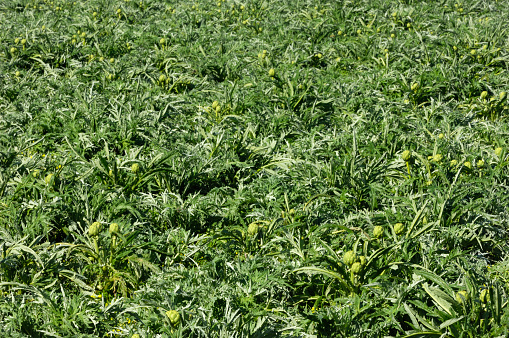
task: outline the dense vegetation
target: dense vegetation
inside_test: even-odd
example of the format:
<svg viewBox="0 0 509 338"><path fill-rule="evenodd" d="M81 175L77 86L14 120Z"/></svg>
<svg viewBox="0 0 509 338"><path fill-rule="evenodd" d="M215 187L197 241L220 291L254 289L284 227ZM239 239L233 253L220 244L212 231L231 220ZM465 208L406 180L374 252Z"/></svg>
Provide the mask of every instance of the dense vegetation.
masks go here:
<svg viewBox="0 0 509 338"><path fill-rule="evenodd" d="M509 113L507 93L509 86L509 1L330 0L198 1L114 0L2 0L0 6L0 332L9 337L119 336L138 337L504 337L509 327L508 291L509 165Z"/></svg>

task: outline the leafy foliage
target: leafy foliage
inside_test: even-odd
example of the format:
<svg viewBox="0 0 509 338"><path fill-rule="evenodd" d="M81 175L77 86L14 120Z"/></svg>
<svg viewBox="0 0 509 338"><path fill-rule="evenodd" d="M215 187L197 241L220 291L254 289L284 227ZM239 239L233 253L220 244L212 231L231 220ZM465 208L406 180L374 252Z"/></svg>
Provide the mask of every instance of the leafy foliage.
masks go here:
<svg viewBox="0 0 509 338"><path fill-rule="evenodd" d="M196 1L14 0L0 3L0 322L3 334L12 337L78 336L249 337L281 336L300 337L503 337L509 329L507 237L509 215L508 98L509 36L505 26L509 5L503 1L440 2L363 0L359 1Z"/></svg>

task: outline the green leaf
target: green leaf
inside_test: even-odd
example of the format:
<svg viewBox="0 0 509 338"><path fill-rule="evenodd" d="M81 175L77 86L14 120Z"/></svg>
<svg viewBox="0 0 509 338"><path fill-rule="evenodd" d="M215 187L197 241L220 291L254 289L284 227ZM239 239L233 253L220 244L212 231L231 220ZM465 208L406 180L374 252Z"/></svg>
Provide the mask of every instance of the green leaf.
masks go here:
<svg viewBox="0 0 509 338"><path fill-rule="evenodd" d="M466 316L462 316L460 317L454 318L447 320L440 325L440 329L442 329L454 324L455 323L462 320Z"/></svg>
<svg viewBox="0 0 509 338"><path fill-rule="evenodd" d="M454 297L454 292L450 286L445 282L445 280L431 271L421 266L417 265L412 265L413 267L417 267L420 269L415 269L413 272L418 275L423 277L433 282L439 286L443 289L447 291L447 292L450 297Z"/></svg>
<svg viewBox="0 0 509 338"><path fill-rule="evenodd" d="M293 272L294 272L300 273L298 272L316 273L331 277L337 280L343 288L346 291L350 292L353 290L353 286L351 286L350 281L340 274L334 271L331 271L326 269L314 267L303 267L293 270Z"/></svg>
<svg viewBox="0 0 509 338"><path fill-rule="evenodd" d="M403 305L412 322L414 326L420 329L422 329L421 328L417 319L413 311L408 304L404 303L403 304Z"/></svg>
<svg viewBox="0 0 509 338"><path fill-rule="evenodd" d="M453 311L452 305L455 302L454 299L449 296L444 292L438 288L430 287L425 283L423 286L424 289L433 300L445 311L451 316L455 314L454 309Z"/></svg>
<svg viewBox="0 0 509 338"><path fill-rule="evenodd" d="M402 338L423 338L438 337L442 337L442 333L440 332L426 331L428 332L423 332L413 333L405 336Z"/></svg>
<svg viewBox="0 0 509 338"><path fill-rule="evenodd" d="M424 204L421 208L417 213L414 218L407 232L406 236L408 239L410 235L415 226L421 219L422 214L426 207L429 201L430 200L426 200ZM421 234L423 232L421 231L418 232L409 238L414 238Z"/></svg>

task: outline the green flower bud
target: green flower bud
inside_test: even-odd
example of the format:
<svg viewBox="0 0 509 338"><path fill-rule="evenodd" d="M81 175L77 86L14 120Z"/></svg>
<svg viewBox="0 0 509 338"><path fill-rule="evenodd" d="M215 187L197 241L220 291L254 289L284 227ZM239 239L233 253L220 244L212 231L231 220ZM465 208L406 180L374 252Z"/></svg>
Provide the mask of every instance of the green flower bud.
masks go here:
<svg viewBox="0 0 509 338"><path fill-rule="evenodd" d="M457 165L458 163L458 161L454 159L452 161L451 159L450 166L452 166L453 167Z"/></svg>
<svg viewBox="0 0 509 338"><path fill-rule="evenodd" d="M360 256L359 259L359 263L360 263L362 267L364 267L366 263L366 257L364 256Z"/></svg>
<svg viewBox="0 0 509 338"><path fill-rule="evenodd" d="M472 166L471 162L467 161L465 163L464 161L464 166L470 169L472 168Z"/></svg>
<svg viewBox="0 0 509 338"><path fill-rule="evenodd" d="M130 337L133 338L140 338L140 335L138 334L134 334Z"/></svg>
<svg viewBox="0 0 509 338"><path fill-rule="evenodd" d="M495 150L495 155L499 157L502 155L503 149L502 147L497 147Z"/></svg>
<svg viewBox="0 0 509 338"><path fill-rule="evenodd" d="M356 275L360 274L361 270L362 272L362 267L361 263L357 262L356 262L352 264L351 269L352 273L356 274Z"/></svg>
<svg viewBox="0 0 509 338"><path fill-rule="evenodd" d="M354 251L350 250L344 254L343 261L346 265L351 266L355 263L356 259L356 255L355 255Z"/></svg>
<svg viewBox="0 0 509 338"><path fill-rule="evenodd" d="M487 99L486 98L488 94L488 93L487 91L483 91L480 96L481 100Z"/></svg>
<svg viewBox="0 0 509 338"><path fill-rule="evenodd" d="M169 319L172 326L177 326L180 322L181 318L180 317L180 313L175 310L170 310L166 312L166 315Z"/></svg>
<svg viewBox="0 0 509 338"><path fill-rule="evenodd" d="M485 304L489 302L490 300L490 296L489 289L483 289L480 294L480 296L479 298L481 302Z"/></svg>
<svg viewBox="0 0 509 338"><path fill-rule="evenodd" d="M505 99L507 95L508 94L504 91L500 93L499 96L499 97L501 101Z"/></svg>
<svg viewBox="0 0 509 338"><path fill-rule="evenodd" d="M111 223L109 227L109 233L112 234L117 234L119 231L119 225L116 223Z"/></svg>
<svg viewBox="0 0 509 338"><path fill-rule="evenodd" d="M159 77L159 82L164 82L166 80L166 76L163 74L162 73Z"/></svg>
<svg viewBox="0 0 509 338"><path fill-rule="evenodd" d="M433 161L438 162L440 162L442 160L443 156L441 154L437 154L433 156Z"/></svg>
<svg viewBox="0 0 509 338"><path fill-rule="evenodd" d="M215 112L218 113L222 112L221 111L221 106L219 105L218 104L215 108Z"/></svg>
<svg viewBox="0 0 509 338"><path fill-rule="evenodd" d="M258 233L259 229L259 225L256 223L250 223L248 227L248 235L252 237L255 237Z"/></svg>
<svg viewBox="0 0 509 338"><path fill-rule="evenodd" d="M404 232L405 228L404 224L402 223L396 223L394 226L394 233L395 231L396 235L400 235Z"/></svg>
<svg viewBox="0 0 509 338"><path fill-rule="evenodd" d="M52 184L53 180L53 176L55 176L52 173L48 174L45 178L45 183L48 185Z"/></svg>
<svg viewBox="0 0 509 338"><path fill-rule="evenodd" d="M482 168L484 166L485 162L481 159L477 161L477 166L478 168Z"/></svg>
<svg viewBox="0 0 509 338"><path fill-rule="evenodd" d="M140 168L138 163L134 163L133 165L132 163L131 170L132 172L136 174L137 173L139 172Z"/></svg>
<svg viewBox="0 0 509 338"><path fill-rule="evenodd" d="M410 161L411 157L411 152L408 150L404 150L406 151L403 151L402 155L402 159L406 162Z"/></svg>
<svg viewBox="0 0 509 338"><path fill-rule="evenodd" d="M269 71L269 73L268 73L270 77L274 77L275 75L275 71L272 67Z"/></svg>
<svg viewBox="0 0 509 338"><path fill-rule="evenodd" d="M98 236L98 235L101 231L102 230L102 226L100 222L93 222L89 227L88 232L89 236L93 237L94 236Z"/></svg>
<svg viewBox="0 0 509 338"><path fill-rule="evenodd" d="M468 291L463 290L461 291L459 291L456 295L456 301L461 304L469 300L469 296L467 292Z"/></svg>
<svg viewBox="0 0 509 338"><path fill-rule="evenodd" d="M384 231L382 226L375 226L373 230L373 235L375 238L379 238L383 235Z"/></svg>
<svg viewBox="0 0 509 338"><path fill-rule="evenodd" d="M415 91L420 87L419 83L413 83L411 86L411 90L414 91Z"/></svg>
<svg viewBox="0 0 509 338"><path fill-rule="evenodd" d="M218 105L219 107L219 102L218 101L214 101L212 104L212 109L214 109L215 110Z"/></svg>
<svg viewBox="0 0 509 338"><path fill-rule="evenodd" d="M161 45L165 44L166 42L165 38L161 38L159 42L160 42Z"/></svg>

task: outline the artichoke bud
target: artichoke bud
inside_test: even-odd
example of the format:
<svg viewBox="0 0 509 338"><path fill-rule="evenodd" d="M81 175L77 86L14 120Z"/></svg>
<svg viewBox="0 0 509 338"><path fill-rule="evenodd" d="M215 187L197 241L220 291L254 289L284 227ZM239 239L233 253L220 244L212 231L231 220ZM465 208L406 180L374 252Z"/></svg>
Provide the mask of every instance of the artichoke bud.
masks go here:
<svg viewBox="0 0 509 338"><path fill-rule="evenodd" d="M49 185L52 183L52 179L54 175L52 173L48 174L45 178L45 182L48 186Z"/></svg>
<svg viewBox="0 0 509 338"><path fill-rule="evenodd" d="M109 233L112 234L117 234L119 231L119 225L116 223L111 223L109 227Z"/></svg>
<svg viewBox="0 0 509 338"><path fill-rule="evenodd" d="M465 163L464 161L464 166L470 169L472 168L472 166L471 162L467 161Z"/></svg>
<svg viewBox="0 0 509 338"><path fill-rule="evenodd" d="M137 173L138 173L140 168L138 163L134 163L131 167L132 172L136 174Z"/></svg>
<svg viewBox="0 0 509 338"><path fill-rule="evenodd" d="M468 292L464 290L457 292L455 299L456 297L456 301L461 304L465 301L468 301L469 297Z"/></svg>
<svg viewBox="0 0 509 338"><path fill-rule="evenodd" d="M259 225L256 223L250 223L248 227L248 235L252 237L255 237L258 233L259 229Z"/></svg>
<svg viewBox="0 0 509 338"><path fill-rule="evenodd" d="M359 262L361 265L361 267L364 267L366 264L366 257L364 256L360 256L359 258Z"/></svg>
<svg viewBox="0 0 509 338"><path fill-rule="evenodd" d="M507 95L508 94L504 91L500 93L499 96L499 97L501 101L505 99Z"/></svg>
<svg viewBox="0 0 509 338"><path fill-rule="evenodd" d="M480 97L482 100L486 99L486 98L488 94L488 93L487 91L483 91L480 96Z"/></svg>
<svg viewBox="0 0 509 338"><path fill-rule="evenodd" d="M400 223L396 223L394 226L394 231L396 235L400 235L404 232L405 228L404 224Z"/></svg>
<svg viewBox="0 0 509 338"><path fill-rule="evenodd" d="M373 235L375 238L379 238L383 235L384 231L382 226L375 226L373 230Z"/></svg>
<svg viewBox="0 0 509 338"><path fill-rule="evenodd" d="M410 161L411 159L411 152L408 150L404 150L406 151L403 151L402 155L402 159L406 162Z"/></svg>
<svg viewBox="0 0 509 338"><path fill-rule="evenodd" d="M495 155L499 157L502 155L503 149L502 147L497 147L495 150Z"/></svg>
<svg viewBox="0 0 509 338"><path fill-rule="evenodd" d="M180 322L180 313L175 310L170 310L166 312L166 315L169 319L172 326L177 326Z"/></svg>
<svg viewBox="0 0 509 338"><path fill-rule="evenodd" d="M351 269L352 273L358 275L362 270L362 266L360 262L356 262L352 264Z"/></svg>
<svg viewBox="0 0 509 338"><path fill-rule="evenodd" d="M268 73L270 77L274 77L275 75L275 71L272 67L269 71L269 73Z"/></svg>
<svg viewBox="0 0 509 338"><path fill-rule="evenodd" d="M480 297L480 301L485 304L489 302L490 300L490 298L489 289L483 289L481 293L479 299Z"/></svg>
<svg viewBox="0 0 509 338"><path fill-rule="evenodd" d="M100 222L93 222L89 227L88 232L89 236L93 237L94 236L98 236L98 235L100 232L102 227Z"/></svg>
<svg viewBox="0 0 509 338"><path fill-rule="evenodd" d="M440 162L442 160L443 156L441 154L437 154L433 156L433 161L438 162Z"/></svg>
<svg viewBox="0 0 509 338"><path fill-rule="evenodd" d="M218 105L219 107L219 102L218 101L214 101L212 104L212 109L214 109L215 110Z"/></svg>
<svg viewBox="0 0 509 338"><path fill-rule="evenodd" d="M355 263L356 259L356 255L355 255L354 251L350 250L344 254L343 261L346 265L351 266Z"/></svg>

